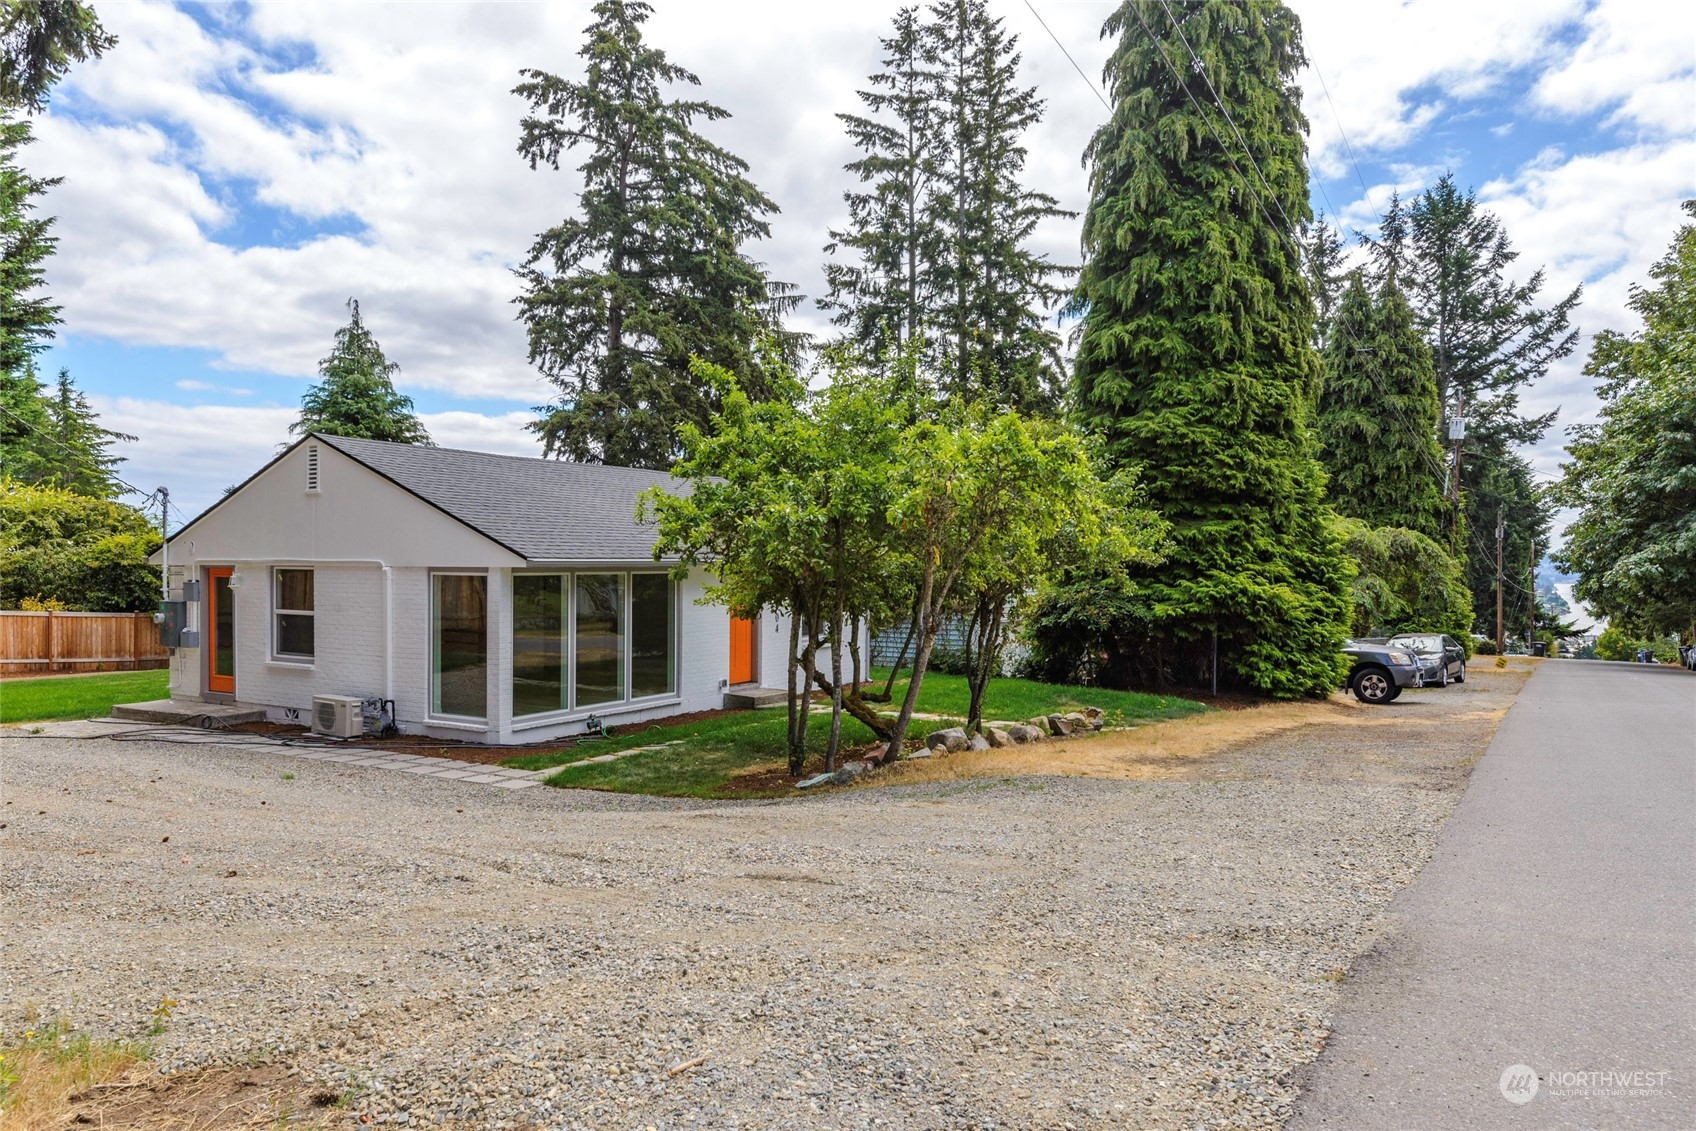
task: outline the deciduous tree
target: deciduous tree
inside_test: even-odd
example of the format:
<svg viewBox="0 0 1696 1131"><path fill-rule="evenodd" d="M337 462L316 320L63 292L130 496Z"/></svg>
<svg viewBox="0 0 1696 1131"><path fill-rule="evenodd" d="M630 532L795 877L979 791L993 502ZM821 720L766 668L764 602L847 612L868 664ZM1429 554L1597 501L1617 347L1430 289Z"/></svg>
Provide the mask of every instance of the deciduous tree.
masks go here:
<svg viewBox="0 0 1696 1131"><path fill-rule="evenodd" d="M1644 636L1696 630L1696 222L1681 226L1667 254L1651 268L1652 286L1634 288L1629 304L1644 324L1635 334L1603 331L1595 339L1585 372L1595 378L1603 404L1598 422L1572 427L1569 456L1556 497L1579 510L1556 561L1580 575L1573 593L1591 609ZM1696 220L1696 200L1684 203L1686 213Z"/></svg>

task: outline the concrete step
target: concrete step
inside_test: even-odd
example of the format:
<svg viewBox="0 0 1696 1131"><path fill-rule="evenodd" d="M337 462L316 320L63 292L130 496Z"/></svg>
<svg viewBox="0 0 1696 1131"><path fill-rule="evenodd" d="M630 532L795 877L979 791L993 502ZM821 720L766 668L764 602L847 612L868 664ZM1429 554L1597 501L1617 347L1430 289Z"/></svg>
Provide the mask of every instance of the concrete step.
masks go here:
<svg viewBox="0 0 1696 1131"><path fill-rule="evenodd" d="M228 704L163 699L112 706L111 716L116 719L139 722L197 725L207 716L224 724L234 724L265 721L265 708Z"/></svg>
<svg viewBox="0 0 1696 1131"><path fill-rule="evenodd" d="M785 705L787 701L787 691L783 689L774 689L759 687L743 687L726 691L724 698L724 709L764 708Z"/></svg>

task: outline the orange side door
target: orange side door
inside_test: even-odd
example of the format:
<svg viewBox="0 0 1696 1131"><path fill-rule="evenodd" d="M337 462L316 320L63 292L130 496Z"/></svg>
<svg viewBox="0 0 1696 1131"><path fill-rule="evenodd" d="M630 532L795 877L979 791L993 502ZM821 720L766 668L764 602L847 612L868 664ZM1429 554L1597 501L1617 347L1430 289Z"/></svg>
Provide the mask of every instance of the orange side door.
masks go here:
<svg viewBox="0 0 1696 1131"><path fill-rule="evenodd" d="M230 580L233 570L229 567L209 568L206 573L207 613L206 619L207 691L234 695L235 691L234 664L234 603Z"/></svg>
<svg viewBox="0 0 1696 1131"><path fill-rule="evenodd" d="M754 682L753 665L753 621L732 617L730 621L730 640L729 683L734 685Z"/></svg>

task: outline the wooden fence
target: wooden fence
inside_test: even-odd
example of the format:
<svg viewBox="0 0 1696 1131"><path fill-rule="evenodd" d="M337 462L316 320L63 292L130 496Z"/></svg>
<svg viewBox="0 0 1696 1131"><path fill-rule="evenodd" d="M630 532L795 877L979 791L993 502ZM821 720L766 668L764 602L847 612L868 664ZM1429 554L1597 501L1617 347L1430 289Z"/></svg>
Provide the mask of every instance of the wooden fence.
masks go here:
<svg viewBox="0 0 1696 1131"><path fill-rule="evenodd" d="M158 643L158 629L149 613L0 611L0 677L36 674L165 668L170 653Z"/></svg>

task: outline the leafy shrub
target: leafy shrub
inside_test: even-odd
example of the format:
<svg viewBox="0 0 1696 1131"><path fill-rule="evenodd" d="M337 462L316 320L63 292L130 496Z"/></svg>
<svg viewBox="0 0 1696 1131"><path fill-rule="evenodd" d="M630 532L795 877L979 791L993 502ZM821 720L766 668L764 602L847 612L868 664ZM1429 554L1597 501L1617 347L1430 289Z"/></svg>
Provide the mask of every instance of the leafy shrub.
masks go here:
<svg viewBox="0 0 1696 1131"><path fill-rule="evenodd" d="M1474 641L1472 649L1474 654L1483 655L1497 655L1497 649L1494 641L1488 640L1482 641Z"/></svg>
<svg viewBox="0 0 1696 1131"><path fill-rule="evenodd" d="M39 606L85 611L145 611L158 600L159 572L145 560L160 544L159 534L138 510L120 503L84 495L50 485L25 485L8 479L0 484L0 608L18 609L29 599Z"/></svg>

